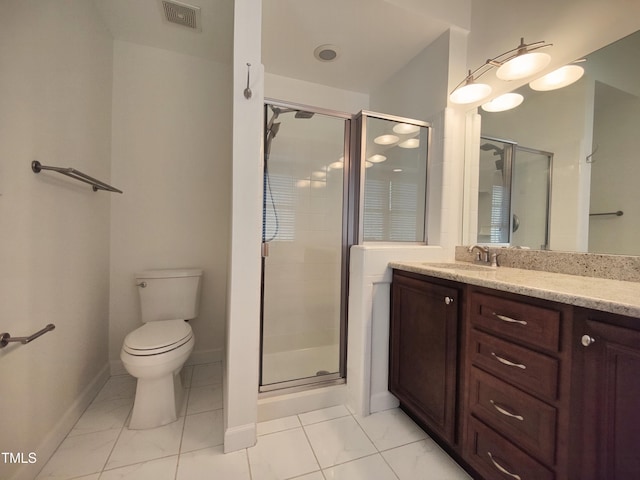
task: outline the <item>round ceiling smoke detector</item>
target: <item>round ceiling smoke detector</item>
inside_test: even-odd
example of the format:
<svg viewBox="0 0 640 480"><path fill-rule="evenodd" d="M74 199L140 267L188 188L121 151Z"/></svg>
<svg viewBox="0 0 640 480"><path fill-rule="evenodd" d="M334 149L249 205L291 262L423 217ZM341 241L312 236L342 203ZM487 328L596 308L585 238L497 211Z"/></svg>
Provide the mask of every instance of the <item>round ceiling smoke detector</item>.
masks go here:
<svg viewBox="0 0 640 480"><path fill-rule="evenodd" d="M338 50L336 46L329 44L324 44L326 45L321 45L317 47L314 51L314 55L317 60L324 62L330 62L335 60L338 56Z"/></svg>

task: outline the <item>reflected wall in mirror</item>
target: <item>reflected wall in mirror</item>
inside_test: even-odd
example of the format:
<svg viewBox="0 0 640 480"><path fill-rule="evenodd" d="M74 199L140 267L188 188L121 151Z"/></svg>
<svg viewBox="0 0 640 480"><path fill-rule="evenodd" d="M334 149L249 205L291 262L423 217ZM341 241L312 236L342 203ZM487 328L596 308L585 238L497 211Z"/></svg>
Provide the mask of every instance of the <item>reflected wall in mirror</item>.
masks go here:
<svg viewBox="0 0 640 480"><path fill-rule="evenodd" d="M520 146L553 153L552 189L548 227L548 242L527 244L512 236L509 241L513 245L522 245L537 249L544 245L553 250L575 251L632 255L640 255L640 196L637 181L640 176L640 136L637 132L640 121L640 56L640 31L587 56L579 65L584 67L586 73L578 82L558 90L538 92L525 85L516 91L525 97L523 104L513 110L495 113L481 112L481 136L504 139ZM520 228L524 228L524 221L534 204L527 202L523 211L517 214L520 219ZM480 242L484 227L480 223L473 229L474 215L469 215L470 232L477 231ZM545 183L531 181L527 180L522 189L528 193ZM478 217L482 200L479 186ZM480 150L480 159L487 153Z"/></svg>

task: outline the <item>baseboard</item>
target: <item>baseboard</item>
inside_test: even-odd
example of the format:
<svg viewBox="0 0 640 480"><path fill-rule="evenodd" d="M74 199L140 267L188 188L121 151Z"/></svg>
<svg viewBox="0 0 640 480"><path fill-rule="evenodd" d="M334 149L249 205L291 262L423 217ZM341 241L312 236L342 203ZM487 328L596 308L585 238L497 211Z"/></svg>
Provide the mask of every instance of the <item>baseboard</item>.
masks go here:
<svg viewBox="0 0 640 480"><path fill-rule="evenodd" d="M219 362L223 361L224 357L223 353L223 349L219 348L218 349L214 349L195 351L191 354L185 365L195 365Z"/></svg>
<svg viewBox="0 0 640 480"><path fill-rule="evenodd" d="M257 438L256 426L255 422L250 424L247 424L236 427L226 428L224 435L224 453L228 453L246 448L252 447L256 444Z"/></svg>
<svg viewBox="0 0 640 480"><path fill-rule="evenodd" d="M224 359L223 350L221 349L210 349L206 350L194 351L186 362L184 366L196 365L219 362ZM120 358L110 361L110 372L111 376L122 375L128 373L125 368Z"/></svg>
<svg viewBox="0 0 640 480"><path fill-rule="evenodd" d="M85 389L80 394L63 415L54 427L39 445L35 451L37 452L37 463L33 464L26 464L19 470L14 475L10 480L33 480L51 457L54 453L60 444L67 436L86 409L94 399L110 377L110 371L109 364L105 364L101 370Z"/></svg>
<svg viewBox="0 0 640 480"><path fill-rule="evenodd" d="M370 414L398 407L399 403L398 399L392 394L387 391L372 395L370 399Z"/></svg>

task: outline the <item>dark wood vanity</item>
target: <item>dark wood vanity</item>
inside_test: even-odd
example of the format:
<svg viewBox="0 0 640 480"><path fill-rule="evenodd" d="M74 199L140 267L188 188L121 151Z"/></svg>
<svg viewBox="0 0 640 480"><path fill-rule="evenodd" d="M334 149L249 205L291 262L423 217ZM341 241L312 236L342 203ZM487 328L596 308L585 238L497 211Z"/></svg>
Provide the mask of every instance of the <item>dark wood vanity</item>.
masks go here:
<svg viewBox="0 0 640 480"><path fill-rule="evenodd" d="M606 313L557 302L400 270L394 270L391 305L389 390L399 399L402 408L467 469L474 478L514 480L604 480L640 478L640 365L640 319Z"/></svg>

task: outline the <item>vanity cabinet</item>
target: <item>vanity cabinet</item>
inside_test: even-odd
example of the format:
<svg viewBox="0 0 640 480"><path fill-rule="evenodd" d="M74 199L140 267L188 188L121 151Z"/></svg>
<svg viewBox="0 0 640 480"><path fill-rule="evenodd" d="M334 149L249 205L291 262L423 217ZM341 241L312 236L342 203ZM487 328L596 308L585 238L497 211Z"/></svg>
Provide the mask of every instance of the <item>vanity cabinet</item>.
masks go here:
<svg viewBox="0 0 640 480"><path fill-rule="evenodd" d="M584 480L616 480L640 478L640 319L626 317L587 310L579 310L576 314L576 325L574 339L574 354L575 368L574 383L575 415L574 428L575 438L574 475L570 478Z"/></svg>
<svg viewBox="0 0 640 480"><path fill-rule="evenodd" d="M389 390L400 400L401 406L477 480L626 480L640 477L640 319L608 313L431 276L394 270L392 289Z"/></svg>
<svg viewBox="0 0 640 480"><path fill-rule="evenodd" d="M569 306L496 291L470 287L468 291L468 308L464 325L466 331L464 417L463 458L486 479L511 479L534 480L566 478L567 460L564 447L569 434L570 336L572 310Z"/></svg>
<svg viewBox="0 0 640 480"><path fill-rule="evenodd" d="M449 445L455 445L458 441L456 433L458 366L458 337L461 297L461 286L451 282L433 280L409 273L394 271L392 287L391 309L389 389L399 400L402 407L423 427Z"/></svg>

